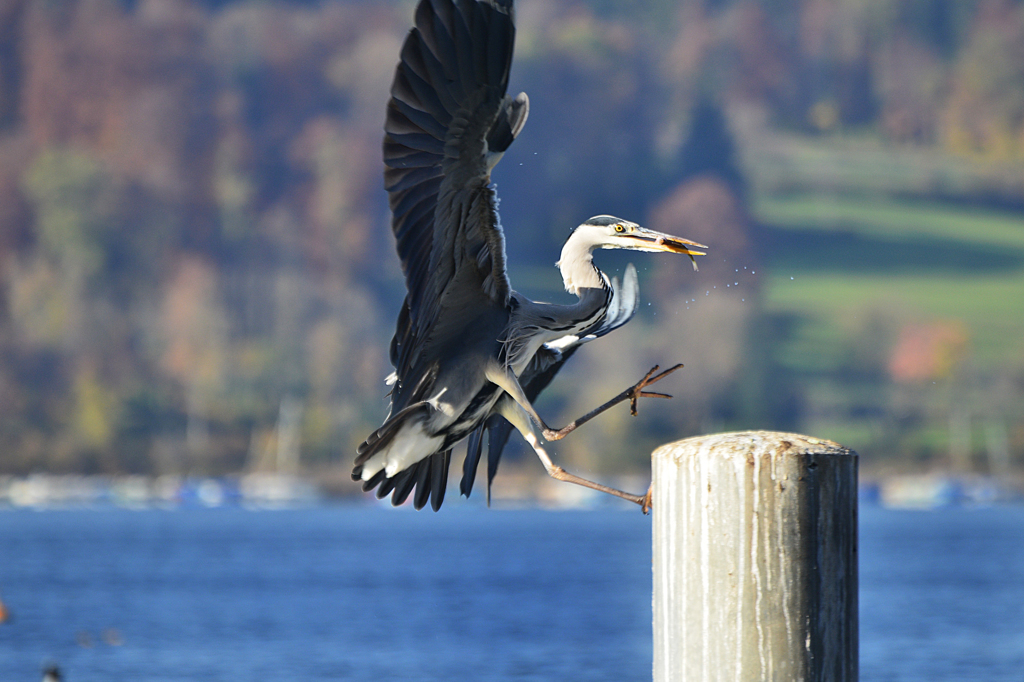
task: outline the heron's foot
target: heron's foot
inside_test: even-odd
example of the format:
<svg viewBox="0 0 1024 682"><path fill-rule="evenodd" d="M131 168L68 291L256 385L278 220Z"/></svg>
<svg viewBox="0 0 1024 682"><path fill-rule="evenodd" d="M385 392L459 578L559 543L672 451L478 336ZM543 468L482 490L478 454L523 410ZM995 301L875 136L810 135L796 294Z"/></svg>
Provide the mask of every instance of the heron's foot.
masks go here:
<svg viewBox="0 0 1024 682"><path fill-rule="evenodd" d="M652 500L652 496L653 482L647 492L643 497L641 503L640 502L641 509L644 515L648 515L653 506Z"/></svg>
<svg viewBox="0 0 1024 682"><path fill-rule="evenodd" d="M659 366L655 366L635 385L623 391L610 400L581 417L558 430L553 429L547 426L537 416L536 418L542 429L542 434L547 441L559 440L580 426L612 407L626 400L630 401L632 415L637 416L637 400L642 397L672 398L667 394L644 390L650 385L662 379L683 366L682 364L678 364L658 374ZM640 496L634 496L638 501Z"/></svg>
<svg viewBox="0 0 1024 682"><path fill-rule="evenodd" d="M672 396L668 394L643 390L648 386L662 379L677 370L683 367L681 363L657 374L660 366L656 365L636 384L626 391L630 402L630 411L633 416L637 416L637 402L639 398L646 397L671 398Z"/></svg>

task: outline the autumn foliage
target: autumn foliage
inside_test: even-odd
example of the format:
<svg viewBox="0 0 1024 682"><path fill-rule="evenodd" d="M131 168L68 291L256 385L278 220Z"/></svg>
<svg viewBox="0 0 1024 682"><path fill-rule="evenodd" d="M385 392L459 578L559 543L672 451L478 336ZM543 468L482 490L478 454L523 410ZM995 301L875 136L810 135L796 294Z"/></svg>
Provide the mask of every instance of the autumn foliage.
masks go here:
<svg viewBox="0 0 1024 682"><path fill-rule="evenodd" d="M380 143L384 104L402 35L409 25L409 3L157 0L4 0L0 10L0 472L59 471L223 474L263 461L286 401L301 405L303 463L345 461L385 411L386 351L402 290L381 183ZM760 266L760 238L749 212L749 191L730 132L729 111L768 129L813 136L841 129L867 131L891 144L933 147L970 157L1024 158L1024 4L1007 0L795 1L745 0L629 2L521 0L513 88L527 90L535 107L525 133L496 173L515 284L532 294L528 272L549 272L566 231L593 213L611 212L714 245L717 259L697 282L686 267L658 262L643 298L680 316L642 319L618 338L645 347L633 363L603 374L616 343L579 362L588 394L620 389L651 362L676 360L650 338L678 339L693 360L680 396L687 429L708 428L741 414L758 415L758 426L791 426L800 420L800 402L788 394L773 404L744 395L744 378L770 375L749 345L759 323L760 285L750 280L744 295L709 304L704 318L683 318L685 303ZM924 366L912 346L957 346L947 329L907 329L890 366L894 381L917 380L941 371L941 357ZM616 438L612 419L593 438Z"/></svg>

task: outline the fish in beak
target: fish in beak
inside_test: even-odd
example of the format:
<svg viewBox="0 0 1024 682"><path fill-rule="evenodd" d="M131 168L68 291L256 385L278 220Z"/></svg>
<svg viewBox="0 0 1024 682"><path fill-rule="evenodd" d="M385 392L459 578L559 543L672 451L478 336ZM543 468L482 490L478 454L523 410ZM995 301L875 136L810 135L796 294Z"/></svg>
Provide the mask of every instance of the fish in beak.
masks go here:
<svg viewBox="0 0 1024 682"><path fill-rule="evenodd" d="M685 254L689 256L695 270L699 269L694 256L707 254L703 251L693 249L705 249L709 247L693 241L683 238L640 227L636 227L629 232L618 236L621 241L625 242L624 247L629 249L653 252L664 252Z"/></svg>

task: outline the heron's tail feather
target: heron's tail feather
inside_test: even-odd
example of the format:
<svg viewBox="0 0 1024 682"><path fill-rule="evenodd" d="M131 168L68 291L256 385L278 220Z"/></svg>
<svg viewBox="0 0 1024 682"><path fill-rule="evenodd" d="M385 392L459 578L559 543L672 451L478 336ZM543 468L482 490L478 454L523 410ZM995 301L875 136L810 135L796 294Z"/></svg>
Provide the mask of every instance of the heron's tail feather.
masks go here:
<svg viewBox="0 0 1024 682"><path fill-rule="evenodd" d="M408 406L390 417L357 448L357 456L354 463L359 470L364 463L390 445L400 428L415 417L422 418L428 414L429 404L421 401Z"/></svg>
<svg viewBox="0 0 1024 682"><path fill-rule="evenodd" d="M392 504L396 506L403 504L415 488L414 507L419 511L429 500L435 512L439 509L445 495L451 451L432 452L444 439L439 436L431 436L423 430L421 420L427 413L427 403L416 403L394 415L359 446L351 479L361 482L364 493L377 488L376 495L380 500L392 493ZM422 451L430 454L420 455Z"/></svg>
<svg viewBox="0 0 1024 682"><path fill-rule="evenodd" d="M446 450L423 459L391 477L386 476L386 470L382 469L369 479L362 482L362 490L367 493L377 487L376 496L380 500L391 494L392 506L399 506L405 503L414 490L413 505L416 510L422 509L429 501L433 510L438 511L442 504L446 493L451 450ZM353 478L359 480L359 474L354 473Z"/></svg>
<svg viewBox="0 0 1024 682"><path fill-rule="evenodd" d="M423 459L391 477L387 476L384 468L362 483L362 490L367 493L377 487L376 497L381 500L391 493L393 506L399 506L405 503L414 489L413 505L416 510L422 509L429 501L433 510L438 512L443 502L447 486L451 450L446 450ZM353 478L358 479L358 475L353 472Z"/></svg>

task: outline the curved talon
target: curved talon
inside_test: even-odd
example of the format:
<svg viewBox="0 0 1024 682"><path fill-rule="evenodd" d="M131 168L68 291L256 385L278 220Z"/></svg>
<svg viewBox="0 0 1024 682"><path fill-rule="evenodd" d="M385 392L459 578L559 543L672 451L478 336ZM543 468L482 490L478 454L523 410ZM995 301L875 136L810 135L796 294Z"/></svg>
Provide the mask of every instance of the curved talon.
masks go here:
<svg viewBox="0 0 1024 682"><path fill-rule="evenodd" d="M660 367L659 365L655 365L638 383L628 390L627 395L630 401L630 410L632 416L638 416L637 401L640 397L652 397L671 398L671 395L660 393L643 391L644 388L658 381L684 366L680 363L662 372L655 374Z"/></svg>
<svg viewBox="0 0 1024 682"><path fill-rule="evenodd" d="M653 482L647 492L643 497L641 503L640 502L641 509L644 515L648 515L653 506L652 497Z"/></svg>

